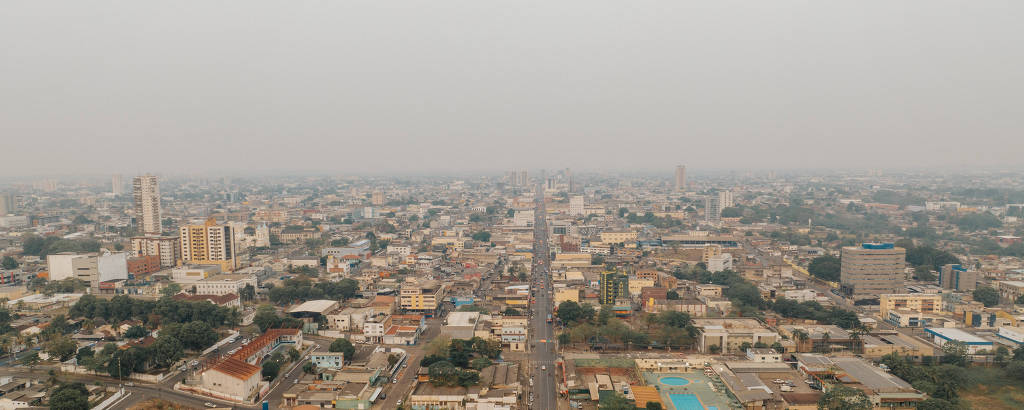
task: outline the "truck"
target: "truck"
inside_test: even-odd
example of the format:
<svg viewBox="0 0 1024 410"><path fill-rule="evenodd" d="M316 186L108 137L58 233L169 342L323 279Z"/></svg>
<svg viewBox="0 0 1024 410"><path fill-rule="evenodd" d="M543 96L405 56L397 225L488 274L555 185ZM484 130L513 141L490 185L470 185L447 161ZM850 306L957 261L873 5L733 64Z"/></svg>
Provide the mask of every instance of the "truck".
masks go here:
<svg viewBox="0 0 1024 410"><path fill-rule="evenodd" d="M547 323L551 323L552 321L552 316L549 312L549 314L547 314Z"/></svg>

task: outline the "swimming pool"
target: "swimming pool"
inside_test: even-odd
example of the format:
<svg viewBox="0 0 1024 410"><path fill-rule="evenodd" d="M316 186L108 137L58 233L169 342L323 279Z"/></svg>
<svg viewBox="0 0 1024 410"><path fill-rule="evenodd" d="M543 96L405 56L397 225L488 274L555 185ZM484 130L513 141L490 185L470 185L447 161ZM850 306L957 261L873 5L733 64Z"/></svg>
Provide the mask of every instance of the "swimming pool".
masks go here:
<svg viewBox="0 0 1024 410"><path fill-rule="evenodd" d="M690 382L688 379L680 377L663 377L658 381L664 385L673 386L684 386L689 384Z"/></svg>
<svg viewBox="0 0 1024 410"><path fill-rule="evenodd" d="M705 410L705 408L695 394L670 394L669 396L675 410Z"/></svg>

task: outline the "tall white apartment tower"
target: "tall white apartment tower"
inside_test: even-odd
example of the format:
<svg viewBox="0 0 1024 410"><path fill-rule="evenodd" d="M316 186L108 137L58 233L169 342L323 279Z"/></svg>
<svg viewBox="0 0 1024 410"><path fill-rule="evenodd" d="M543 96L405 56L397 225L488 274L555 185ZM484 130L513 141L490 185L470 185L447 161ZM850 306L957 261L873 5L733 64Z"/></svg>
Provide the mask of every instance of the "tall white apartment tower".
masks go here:
<svg viewBox="0 0 1024 410"><path fill-rule="evenodd" d="M719 191L718 196L719 194L719 203L722 208L729 208L734 206L733 193L727 189L723 191Z"/></svg>
<svg viewBox="0 0 1024 410"><path fill-rule="evenodd" d="M112 191L111 191L114 196L119 196L123 195L123 179L121 174L114 174L111 181L112 187Z"/></svg>
<svg viewBox="0 0 1024 410"><path fill-rule="evenodd" d="M133 186L134 206L138 229L139 232L144 235L159 235L161 232L161 218L160 195L157 177L149 174L141 176L137 176L133 178Z"/></svg>
<svg viewBox="0 0 1024 410"><path fill-rule="evenodd" d="M569 215L576 216L583 216L585 208L584 197L581 195L574 195L569 198Z"/></svg>
<svg viewBox="0 0 1024 410"><path fill-rule="evenodd" d="M676 191L685 191L686 187L686 169L684 165L677 165L675 171L675 180L674 187Z"/></svg>

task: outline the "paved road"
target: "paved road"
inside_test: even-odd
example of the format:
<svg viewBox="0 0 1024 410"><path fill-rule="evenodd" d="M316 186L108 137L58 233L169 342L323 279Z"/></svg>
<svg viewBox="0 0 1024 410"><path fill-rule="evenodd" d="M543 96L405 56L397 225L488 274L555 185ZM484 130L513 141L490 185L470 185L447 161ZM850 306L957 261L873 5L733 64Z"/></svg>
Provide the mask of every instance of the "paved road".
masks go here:
<svg viewBox="0 0 1024 410"><path fill-rule="evenodd" d="M407 362L408 366L401 371L398 376L398 383L391 383L390 387L386 387L384 392L387 394L387 398L374 407L384 409L393 409L397 408L397 401L402 399L404 404L408 396L411 392L411 388L413 384L419 364L424 355L424 346L439 335L440 329L440 318L434 317L427 321L427 328L419 338L419 343L415 346L401 346L410 354Z"/></svg>
<svg viewBox="0 0 1024 410"><path fill-rule="evenodd" d="M555 380L556 336L551 324L547 322L547 315L552 313L553 307L550 292L551 286L549 252L546 221L546 210L544 202L543 190L539 185L537 191L536 215L534 237L534 265L532 273L536 295L531 306L533 317L531 321L532 332L530 336L532 349L530 356L533 368L530 373L534 381L531 392L534 398L531 408L548 410L557 408L557 381Z"/></svg>

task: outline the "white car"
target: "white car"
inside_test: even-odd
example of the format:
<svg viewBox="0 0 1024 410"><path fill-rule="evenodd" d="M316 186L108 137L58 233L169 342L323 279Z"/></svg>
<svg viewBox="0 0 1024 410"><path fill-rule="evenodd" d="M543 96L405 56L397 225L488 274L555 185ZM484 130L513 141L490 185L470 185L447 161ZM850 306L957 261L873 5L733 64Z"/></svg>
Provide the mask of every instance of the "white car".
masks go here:
<svg viewBox="0 0 1024 410"><path fill-rule="evenodd" d="M397 406L401 406L403 401L402 400L398 400L396 404Z"/></svg>
<svg viewBox="0 0 1024 410"><path fill-rule="evenodd" d="M211 408L217 407L216 405L210 402L207 402L203 404L205 405L203 406Z"/></svg>

